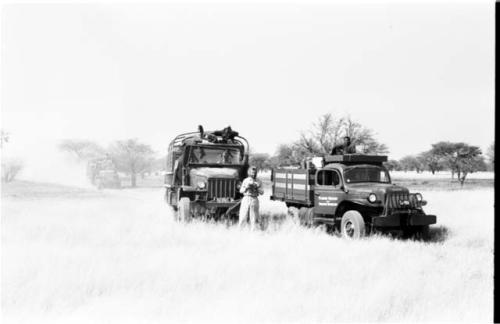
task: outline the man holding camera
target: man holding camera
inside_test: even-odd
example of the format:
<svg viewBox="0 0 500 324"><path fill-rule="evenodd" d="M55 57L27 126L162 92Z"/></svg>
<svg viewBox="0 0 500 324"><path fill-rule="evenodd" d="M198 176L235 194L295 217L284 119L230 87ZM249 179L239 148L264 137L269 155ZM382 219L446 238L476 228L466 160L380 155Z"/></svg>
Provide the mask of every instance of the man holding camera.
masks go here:
<svg viewBox="0 0 500 324"><path fill-rule="evenodd" d="M256 229L256 223L259 219L259 205L258 196L263 194L262 184L256 177L256 167L252 166L248 169L248 177L244 179L240 188L240 191L244 196L241 201L240 209L239 214L239 226L242 227L247 221L249 218L251 231Z"/></svg>

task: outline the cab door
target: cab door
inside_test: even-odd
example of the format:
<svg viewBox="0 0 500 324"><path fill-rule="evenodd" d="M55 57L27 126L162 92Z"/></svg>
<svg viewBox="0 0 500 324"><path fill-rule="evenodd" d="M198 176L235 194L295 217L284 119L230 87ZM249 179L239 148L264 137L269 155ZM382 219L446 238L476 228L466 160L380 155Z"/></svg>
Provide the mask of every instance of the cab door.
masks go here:
<svg viewBox="0 0 500 324"><path fill-rule="evenodd" d="M342 185L342 180L338 170L330 169L316 171L315 182L315 190L314 194L315 198L315 214L334 215L338 205L343 199L345 195L344 189L341 189Z"/></svg>

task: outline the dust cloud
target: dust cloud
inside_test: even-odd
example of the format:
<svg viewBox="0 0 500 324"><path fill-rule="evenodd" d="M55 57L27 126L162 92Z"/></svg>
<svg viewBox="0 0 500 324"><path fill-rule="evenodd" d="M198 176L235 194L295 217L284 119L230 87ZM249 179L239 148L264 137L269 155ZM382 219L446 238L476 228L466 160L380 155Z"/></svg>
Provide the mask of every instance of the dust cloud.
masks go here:
<svg viewBox="0 0 500 324"><path fill-rule="evenodd" d="M58 141L52 141L48 142L40 143L29 145L23 145L23 143L13 143L5 146L2 150L2 159L15 158L23 162L23 168L15 179L29 181L51 183L86 188L92 188L91 184L86 175L86 163L77 159L68 153L60 152L57 147Z"/></svg>

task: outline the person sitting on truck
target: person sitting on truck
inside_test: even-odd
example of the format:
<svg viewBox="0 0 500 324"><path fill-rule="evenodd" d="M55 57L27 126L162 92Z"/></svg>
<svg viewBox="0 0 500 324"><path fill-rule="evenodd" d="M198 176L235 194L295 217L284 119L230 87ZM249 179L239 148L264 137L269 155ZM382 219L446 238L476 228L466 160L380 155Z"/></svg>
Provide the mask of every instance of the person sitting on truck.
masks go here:
<svg viewBox="0 0 500 324"><path fill-rule="evenodd" d="M230 150L228 148L220 153L218 163L221 164L232 164L233 162L233 156Z"/></svg>
<svg viewBox="0 0 500 324"><path fill-rule="evenodd" d="M259 214L259 205L258 196L263 194L262 184L260 180L256 179L256 167L252 166L248 169L248 177L244 179L240 187L240 191L244 196L241 201L240 209L239 214L239 225L240 229L249 219L250 223L250 229L255 230L256 226L256 222L260 221Z"/></svg>
<svg viewBox="0 0 500 324"><path fill-rule="evenodd" d="M336 155L351 154L356 153L356 149L354 145L352 145L351 140L349 136L346 136L342 139L344 139L344 143L339 145L334 146L331 152L331 155Z"/></svg>

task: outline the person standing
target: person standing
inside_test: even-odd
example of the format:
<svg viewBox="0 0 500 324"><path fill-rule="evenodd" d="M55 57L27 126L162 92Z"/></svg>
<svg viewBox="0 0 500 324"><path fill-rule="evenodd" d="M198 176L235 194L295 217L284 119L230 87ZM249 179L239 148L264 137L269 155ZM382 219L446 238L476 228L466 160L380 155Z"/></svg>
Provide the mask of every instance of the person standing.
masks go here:
<svg viewBox="0 0 500 324"><path fill-rule="evenodd" d="M258 196L263 194L262 183L256 177L257 172L256 167L252 166L248 169L248 177L244 179L240 188L240 191L244 196L241 201L239 213L239 225L240 229L249 219L251 230L255 230L256 224L259 220L259 205Z"/></svg>
<svg viewBox="0 0 500 324"><path fill-rule="evenodd" d="M332 155L339 155L356 153L356 149L354 145L352 145L351 140L349 136L345 136L344 139L344 143L339 145L337 145L332 149L331 154Z"/></svg>

